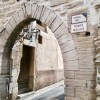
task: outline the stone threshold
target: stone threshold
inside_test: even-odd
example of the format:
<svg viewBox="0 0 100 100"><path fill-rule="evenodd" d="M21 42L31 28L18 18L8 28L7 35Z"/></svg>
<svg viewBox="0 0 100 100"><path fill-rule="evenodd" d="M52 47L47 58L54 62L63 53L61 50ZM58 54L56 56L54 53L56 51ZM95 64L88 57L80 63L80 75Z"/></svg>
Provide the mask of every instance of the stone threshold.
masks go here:
<svg viewBox="0 0 100 100"><path fill-rule="evenodd" d="M38 96L43 94L61 85L64 85L64 81L60 81L60 82L54 84L46 87L37 91L28 92L28 93L21 94L17 96L17 100L30 100L35 98L38 97Z"/></svg>

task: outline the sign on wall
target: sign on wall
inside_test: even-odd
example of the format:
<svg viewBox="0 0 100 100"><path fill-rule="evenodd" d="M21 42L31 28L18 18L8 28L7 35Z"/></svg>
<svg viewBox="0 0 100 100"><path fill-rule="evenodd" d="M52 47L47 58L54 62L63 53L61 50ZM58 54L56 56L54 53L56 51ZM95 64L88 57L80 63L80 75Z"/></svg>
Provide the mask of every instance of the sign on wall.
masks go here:
<svg viewBox="0 0 100 100"><path fill-rule="evenodd" d="M82 32L87 31L87 22L82 22L84 23L71 24L71 33Z"/></svg>
<svg viewBox="0 0 100 100"><path fill-rule="evenodd" d="M87 13L83 13L78 15L72 16L72 18L71 31L71 33L82 32L88 31L87 30Z"/></svg>
<svg viewBox="0 0 100 100"><path fill-rule="evenodd" d="M72 23L73 23L86 22L87 20L87 14L85 13L83 13L79 15L72 16Z"/></svg>

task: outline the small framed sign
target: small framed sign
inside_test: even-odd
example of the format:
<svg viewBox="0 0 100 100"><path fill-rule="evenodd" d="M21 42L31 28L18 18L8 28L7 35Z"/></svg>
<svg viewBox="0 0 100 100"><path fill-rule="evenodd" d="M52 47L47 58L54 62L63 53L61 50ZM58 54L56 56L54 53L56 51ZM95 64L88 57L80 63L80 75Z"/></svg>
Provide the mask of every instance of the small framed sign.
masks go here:
<svg viewBox="0 0 100 100"><path fill-rule="evenodd" d="M81 22L83 23L71 24L71 33L82 32L88 31L87 30L87 22Z"/></svg>
<svg viewBox="0 0 100 100"><path fill-rule="evenodd" d="M87 13L83 13L78 15L72 16L72 24L76 23L85 22L87 21Z"/></svg>

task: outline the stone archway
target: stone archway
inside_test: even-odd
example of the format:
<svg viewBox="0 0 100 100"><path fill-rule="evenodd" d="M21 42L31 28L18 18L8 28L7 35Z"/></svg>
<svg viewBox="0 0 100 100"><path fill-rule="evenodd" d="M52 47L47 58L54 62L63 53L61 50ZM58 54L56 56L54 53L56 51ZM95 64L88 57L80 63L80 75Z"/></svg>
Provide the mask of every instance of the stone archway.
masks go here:
<svg viewBox="0 0 100 100"><path fill-rule="evenodd" d="M9 94L12 94L12 98L13 98L17 97L18 93L18 83L17 82L20 71L20 61L22 57L22 52L23 44L19 42L17 43L13 46L10 58L11 59L10 62L10 73L11 79L9 83Z"/></svg>
<svg viewBox="0 0 100 100"><path fill-rule="evenodd" d="M78 58L77 53L73 39L71 35L70 33L69 35L68 29L65 25L61 18L53 11L50 9L42 5L39 5L35 3L31 3L31 2L21 7L20 10L19 10L14 13L1 32L0 39L0 46L2 49L0 50L1 56L1 65L2 69L1 71L3 70L3 66L8 67L7 65L9 65L9 55L16 39L16 38L23 27L28 24L35 19L40 21L48 26L54 34L56 38L58 41L59 46L60 46L63 58L64 66L64 70L79 70L78 62ZM17 91L15 84L14 82L12 88L12 95L15 95L15 91ZM7 93L7 89L5 88L2 92L0 91L2 93ZM4 63L5 61L5 57L8 62ZM8 57L4 56L7 55L8 55ZM15 98L14 96L13 98Z"/></svg>

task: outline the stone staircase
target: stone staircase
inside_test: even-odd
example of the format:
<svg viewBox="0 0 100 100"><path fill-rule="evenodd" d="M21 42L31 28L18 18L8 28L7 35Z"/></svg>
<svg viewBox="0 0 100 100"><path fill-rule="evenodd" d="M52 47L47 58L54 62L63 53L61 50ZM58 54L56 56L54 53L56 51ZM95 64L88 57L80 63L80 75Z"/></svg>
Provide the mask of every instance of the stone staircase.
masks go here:
<svg viewBox="0 0 100 100"><path fill-rule="evenodd" d="M30 92L18 95L17 100L63 100L65 99L60 99L61 96L61 98L65 96L63 95L64 93L64 81L60 81L62 82L59 82L50 86L44 88L35 92L35 91Z"/></svg>

